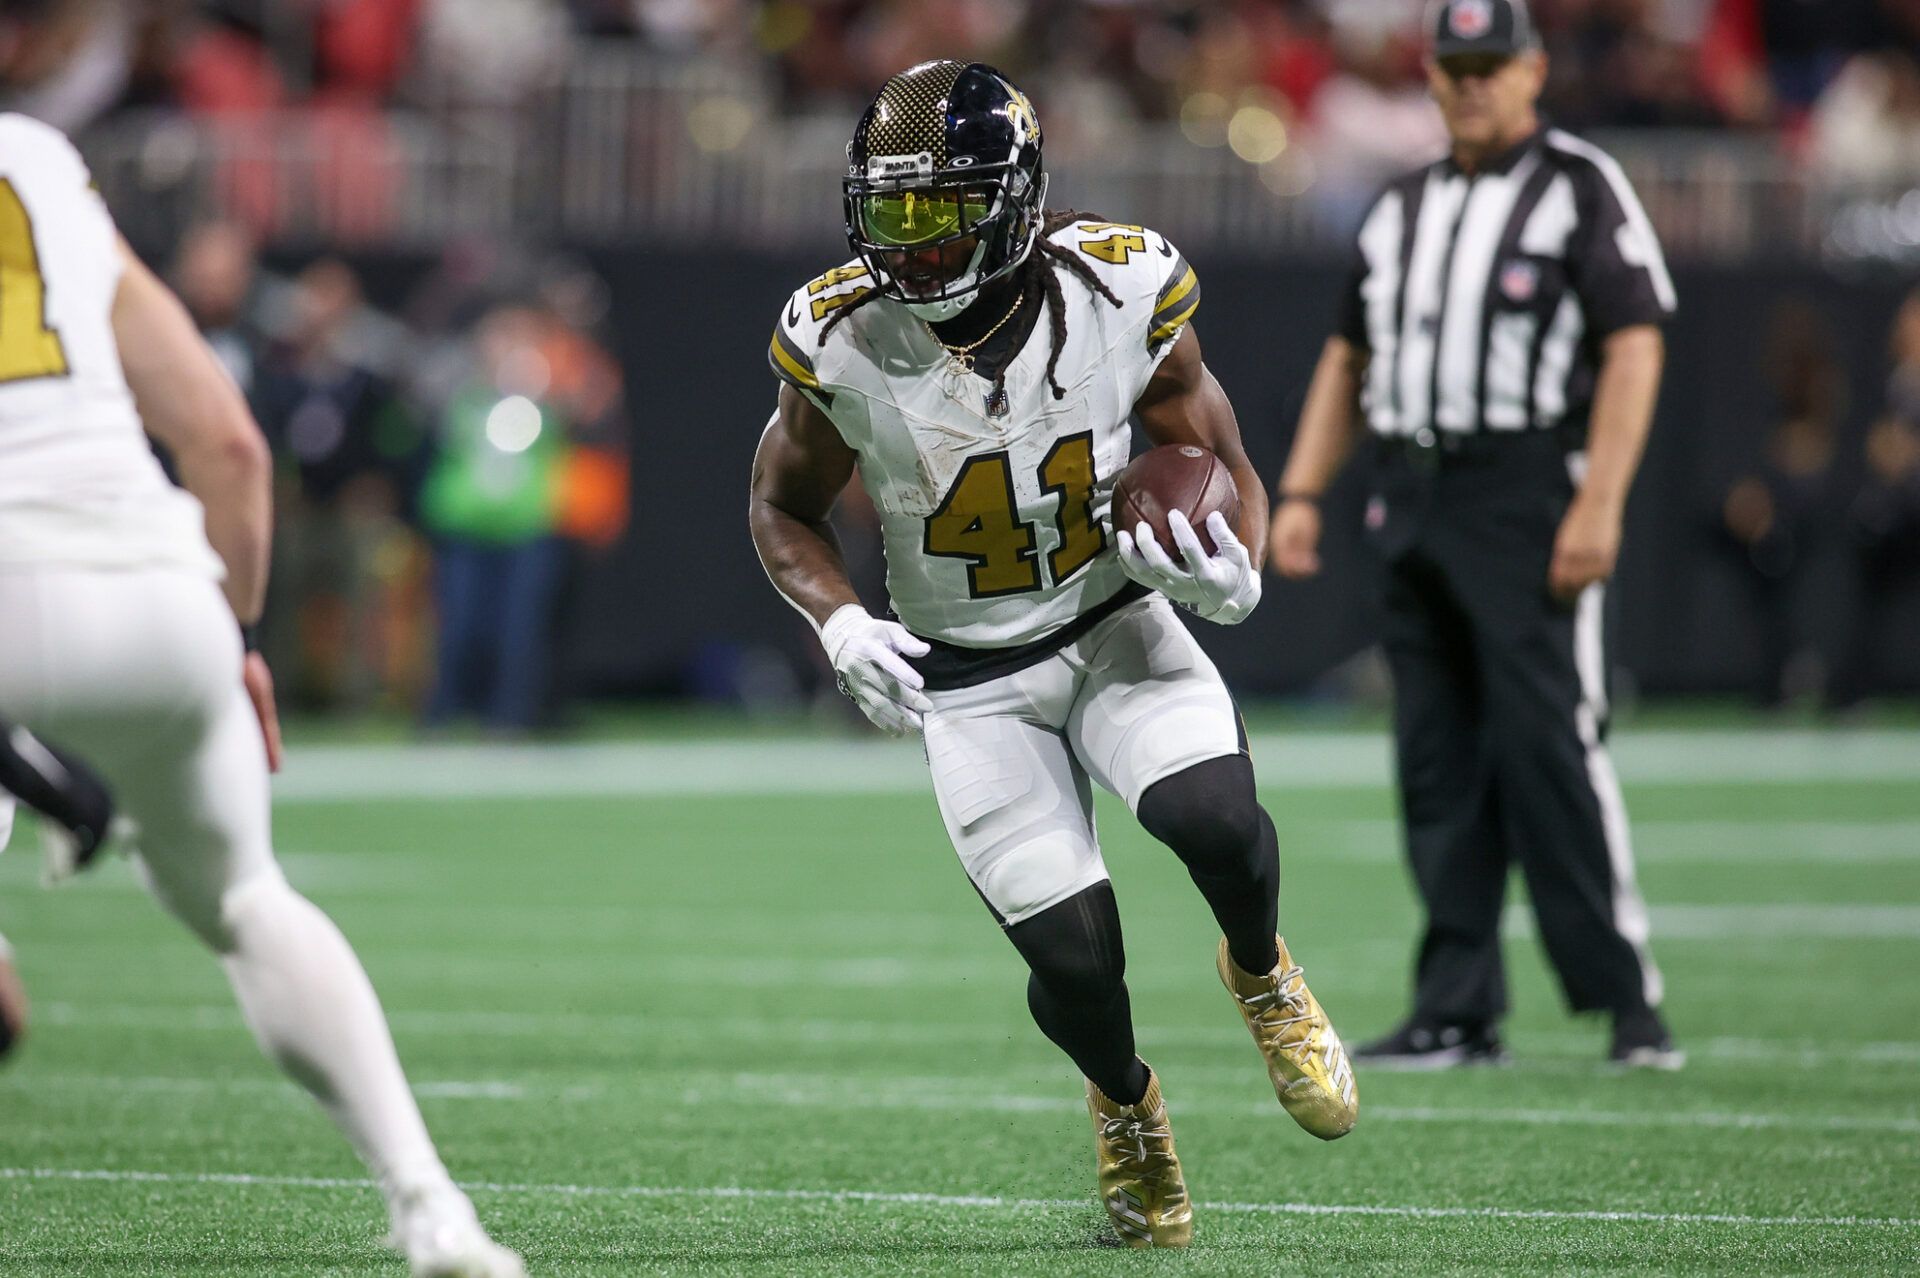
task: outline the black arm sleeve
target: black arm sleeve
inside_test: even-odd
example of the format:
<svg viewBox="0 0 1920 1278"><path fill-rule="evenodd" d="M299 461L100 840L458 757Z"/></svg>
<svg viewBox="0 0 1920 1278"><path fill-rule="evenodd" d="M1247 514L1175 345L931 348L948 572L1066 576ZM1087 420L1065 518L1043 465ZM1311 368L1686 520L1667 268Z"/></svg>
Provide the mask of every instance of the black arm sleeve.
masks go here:
<svg viewBox="0 0 1920 1278"><path fill-rule="evenodd" d="M1601 337L1631 325L1663 323L1675 310L1676 297L1658 240L1633 191L1617 168L1586 162L1573 168L1580 219L1579 228L1569 245L1568 268L1592 333Z"/></svg>

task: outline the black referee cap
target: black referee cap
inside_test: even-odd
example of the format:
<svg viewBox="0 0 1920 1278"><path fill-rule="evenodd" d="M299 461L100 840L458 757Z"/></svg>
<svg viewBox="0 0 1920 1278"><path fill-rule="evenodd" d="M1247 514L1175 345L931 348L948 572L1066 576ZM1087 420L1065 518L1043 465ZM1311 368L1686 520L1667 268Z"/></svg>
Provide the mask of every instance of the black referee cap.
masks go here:
<svg viewBox="0 0 1920 1278"><path fill-rule="evenodd" d="M1435 17L1430 29L1432 36L1432 55L1437 60L1468 54L1498 54L1510 56L1538 46L1538 37L1524 0L1445 0L1434 8Z"/></svg>

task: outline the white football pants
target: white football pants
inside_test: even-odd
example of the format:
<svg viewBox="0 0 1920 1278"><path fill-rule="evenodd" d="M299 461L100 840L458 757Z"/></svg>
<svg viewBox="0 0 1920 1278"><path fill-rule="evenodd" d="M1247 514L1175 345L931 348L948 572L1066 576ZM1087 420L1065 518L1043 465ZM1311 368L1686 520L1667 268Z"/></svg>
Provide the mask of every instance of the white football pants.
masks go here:
<svg viewBox="0 0 1920 1278"><path fill-rule="evenodd" d="M265 742L241 681L242 650L235 620L215 582L180 569L0 568L0 713L87 759L109 783L120 811L139 824L139 872L155 896L221 958L249 1026L264 1051L313 1094L373 1170L389 1194L442 1187L447 1179L401 1071L378 1000L354 953L329 919L288 885L272 855Z"/></svg>
<svg viewBox="0 0 1920 1278"><path fill-rule="evenodd" d="M1157 595L1125 606L1050 657L1025 669L972 687L928 692L933 708L924 718L924 741L934 789L951 840L970 879L1006 924L1018 923L1109 877L1096 838L1090 780L1117 795L1133 810L1151 784L1201 762L1243 750L1238 711L1216 668L1165 598Z"/></svg>

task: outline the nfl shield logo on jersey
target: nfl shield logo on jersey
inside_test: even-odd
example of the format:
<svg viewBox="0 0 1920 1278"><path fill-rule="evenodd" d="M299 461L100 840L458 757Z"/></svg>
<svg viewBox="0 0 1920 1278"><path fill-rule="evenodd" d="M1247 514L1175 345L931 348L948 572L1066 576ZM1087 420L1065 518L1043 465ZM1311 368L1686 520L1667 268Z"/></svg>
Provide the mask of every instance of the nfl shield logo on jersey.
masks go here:
<svg viewBox="0 0 1920 1278"><path fill-rule="evenodd" d="M1537 289L1539 273L1534 263L1523 259L1512 259L1503 266L1499 279L1501 292L1506 299L1514 303L1525 303L1532 299Z"/></svg>
<svg viewBox="0 0 1920 1278"><path fill-rule="evenodd" d="M1492 26L1492 10L1489 0L1455 0L1449 14L1449 23L1452 34L1459 39L1468 40L1476 39L1486 34Z"/></svg>

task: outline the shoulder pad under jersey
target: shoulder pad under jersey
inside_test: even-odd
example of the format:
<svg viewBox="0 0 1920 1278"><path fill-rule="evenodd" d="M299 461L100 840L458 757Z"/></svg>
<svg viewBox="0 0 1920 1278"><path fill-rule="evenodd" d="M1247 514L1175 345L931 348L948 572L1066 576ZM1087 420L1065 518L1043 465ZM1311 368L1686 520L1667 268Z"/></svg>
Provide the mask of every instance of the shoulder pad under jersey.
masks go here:
<svg viewBox="0 0 1920 1278"><path fill-rule="evenodd" d="M1053 242L1076 253L1121 300L1124 307L1144 325L1143 341L1149 350L1157 352L1171 344L1196 312L1201 295L1196 273L1171 243L1160 233L1140 225L1084 220L1060 228L1050 237Z"/></svg>
<svg viewBox="0 0 1920 1278"><path fill-rule="evenodd" d="M820 275L792 293L776 323L769 349L769 362L778 377L801 390L830 398L830 392L824 387L819 368L823 334L836 314L874 291L875 281L865 264L857 260Z"/></svg>

